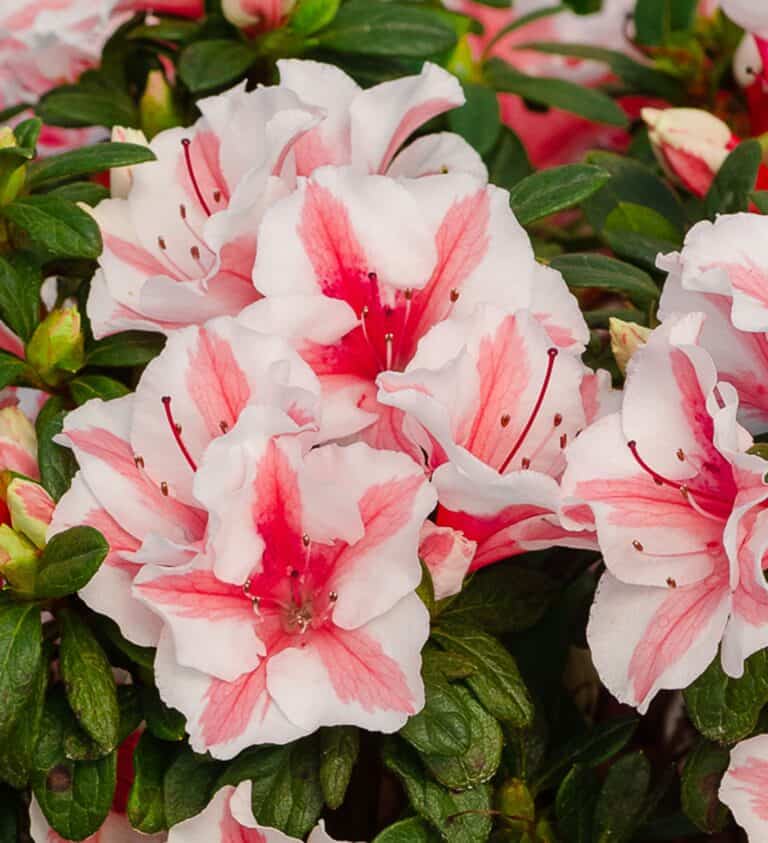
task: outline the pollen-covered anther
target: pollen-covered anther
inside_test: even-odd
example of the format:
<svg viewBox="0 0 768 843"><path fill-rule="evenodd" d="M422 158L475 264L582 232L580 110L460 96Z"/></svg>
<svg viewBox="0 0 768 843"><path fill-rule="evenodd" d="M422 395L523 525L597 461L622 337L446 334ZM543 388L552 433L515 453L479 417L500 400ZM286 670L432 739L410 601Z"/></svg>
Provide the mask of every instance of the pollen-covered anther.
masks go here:
<svg viewBox="0 0 768 843"><path fill-rule="evenodd" d="M682 462L686 459L685 453L682 448L679 448L676 452L677 459Z"/></svg>
<svg viewBox="0 0 768 843"><path fill-rule="evenodd" d="M558 427L562 424L563 420L563 418L562 414L558 413L554 415L553 422L554 427Z"/></svg>
<svg viewBox="0 0 768 843"><path fill-rule="evenodd" d="M450 291L450 299L451 303L455 303L459 300L460 296L460 292L456 289L455 288Z"/></svg>
<svg viewBox="0 0 768 843"><path fill-rule="evenodd" d="M338 596L337 592L333 591L331 591L328 596L329 602L334 603L338 601Z"/></svg>
<svg viewBox="0 0 768 843"><path fill-rule="evenodd" d="M644 547L642 543L638 540L636 539L632 541L632 544L633 548L639 552L643 552L644 551Z"/></svg>
<svg viewBox="0 0 768 843"><path fill-rule="evenodd" d="M523 470L527 470L529 469L531 464L531 460L528 458L523 458L521 461L521 466Z"/></svg>
<svg viewBox="0 0 768 843"><path fill-rule="evenodd" d="M559 444L561 449L565 449L566 448L568 439L567 434L562 434L560 437Z"/></svg>
<svg viewBox="0 0 768 843"><path fill-rule="evenodd" d="M167 244L165 238L162 236L158 236L157 241L159 248L164 251L167 250Z"/></svg>
<svg viewBox="0 0 768 843"><path fill-rule="evenodd" d="M500 423L502 428L504 428L508 426L511 420L511 418L510 414L503 414L500 419Z"/></svg>
<svg viewBox="0 0 768 843"><path fill-rule="evenodd" d="M667 585L671 588L673 589L677 587L677 584L675 579L671 577L668 577L666 581Z"/></svg>
<svg viewBox="0 0 768 843"><path fill-rule="evenodd" d="M226 434L229 430L229 425L225 420L221 420L219 423L219 428L223 434Z"/></svg>
<svg viewBox="0 0 768 843"><path fill-rule="evenodd" d="M143 457L139 455L135 455L134 458L134 463L137 468L142 469L144 468L144 461Z"/></svg>
<svg viewBox="0 0 768 843"><path fill-rule="evenodd" d="M162 494L167 497L169 493L169 489L168 484L166 481L161 481L160 485L160 489Z"/></svg>

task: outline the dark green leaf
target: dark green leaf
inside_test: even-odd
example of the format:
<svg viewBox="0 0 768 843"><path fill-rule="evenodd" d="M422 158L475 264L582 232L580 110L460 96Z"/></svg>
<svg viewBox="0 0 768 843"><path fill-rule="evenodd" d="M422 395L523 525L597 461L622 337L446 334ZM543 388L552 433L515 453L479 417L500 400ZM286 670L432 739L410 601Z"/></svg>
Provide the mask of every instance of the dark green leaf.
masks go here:
<svg viewBox="0 0 768 843"><path fill-rule="evenodd" d="M54 196L39 195L22 197L1 208L2 214L17 226L25 231L35 245L43 247L56 257L97 259L102 250L102 241L98 225L90 215L72 203Z"/></svg>
<svg viewBox="0 0 768 843"><path fill-rule="evenodd" d="M555 806L558 828L567 843L593 843L592 833L595 809L600 788L596 774L591 769L575 765L561 782L556 795Z"/></svg>
<svg viewBox="0 0 768 843"><path fill-rule="evenodd" d="M726 748L702 739L691 751L686 759L682 774L681 795L682 807L686 814L702 831L711 834L721 831L727 823L728 811L718 798L718 792L721 780L729 764L730 754Z"/></svg>
<svg viewBox="0 0 768 843"><path fill-rule="evenodd" d="M33 117L19 123L14 129L14 134L18 147L33 152L38 141L42 126L42 122L38 117Z"/></svg>
<svg viewBox="0 0 768 843"><path fill-rule="evenodd" d="M500 764L503 745L503 737L501 728L497 720L484 709L467 689L461 686L457 686L452 689L467 713L470 730L469 745L466 751L459 755L455 753L456 745L452 746L450 755L432 754L423 754L423 761L438 781L452 790L470 789L490 781L496 773Z"/></svg>
<svg viewBox="0 0 768 843"><path fill-rule="evenodd" d="M90 366L123 367L142 366L154 359L164 347L165 339L162 335L147 332L131 331L116 334L96 342L87 351L87 361Z"/></svg>
<svg viewBox="0 0 768 843"><path fill-rule="evenodd" d="M193 93L210 90L233 83L244 76L258 57L257 53L247 45L234 40L216 39L193 43L182 52L179 64L179 73L183 81Z"/></svg>
<svg viewBox="0 0 768 843"><path fill-rule="evenodd" d="M344 4L330 25L314 37L313 41L320 47L342 53L351 53L375 56L398 56L416 58L424 58L452 48L456 43L456 31L437 13L428 9L393 3L372 3L368 0L351 0Z"/></svg>
<svg viewBox="0 0 768 843"><path fill-rule="evenodd" d="M570 164L537 172L521 180L510 192L510 204L521 224L526 225L553 214L579 204L598 191L609 181L610 175L598 167L581 164Z"/></svg>
<svg viewBox="0 0 768 843"><path fill-rule="evenodd" d="M204 810L214 792L214 785L222 771L222 765L206 756L196 754L191 749L184 747L167 770L163 783L165 818L168 826L175 825L200 813Z"/></svg>
<svg viewBox="0 0 768 843"><path fill-rule="evenodd" d="M142 704L148 731L157 738L164 741L180 741L184 739L186 727L186 719L180 712L165 705L161 699L156 688L152 687L144 687L141 692Z"/></svg>
<svg viewBox="0 0 768 843"><path fill-rule="evenodd" d="M618 293L629 298L641 308L645 308L659 297L660 291L650 275L635 266L604 255L589 253L564 255L554 258L549 265L561 273L569 287L573 289L595 288Z"/></svg>
<svg viewBox="0 0 768 843"><path fill-rule="evenodd" d="M120 717L115 682L110 665L102 649L88 627L74 610L66 609L56 613L61 626L60 665L69 703L83 729L96 741L108 751L116 747L118 741Z"/></svg>
<svg viewBox="0 0 768 843"><path fill-rule="evenodd" d="M598 724L585 735L576 737L558 749L555 755L537 777L533 785L534 790L539 791L554 784L563 771L576 764L589 768L595 767L614 756L624 748L633 735L639 722L633 718L621 718Z"/></svg>
<svg viewBox="0 0 768 843"><path fill-rule="evenodd" d="M27 365L24 361L4 351L0 351L0 389L13 384L23 381L24 375L29 372Z"/></svg>
<svg viewBox="0 0 768 843"><path fill-rule="evenodd" d="M656 211L643 205L629 202L621 201L611 211L605 219L603 233L604 237L614 237L619 240L629 233L652 240L668 242L680 245L682 241L673 223Z"/></svg>
<svg viewBox="0 0 768 843"><path fill-rule="evenodd" d="M42 661L42 632L39 607L31 604L16 604L0 596L0 744L5 739L18 717L28 706L33 699L38 685Z"/></svg>
<svg viewBox="0 0 768 843"><path fill-rule="evenodd" d="M429 825L416 816L396 823L383 830L374 838L373 843L438 843L439 838Z"/></svg>
<svg viewBox="0 0 768 843"><path fill-rule="evenodd" d="M36 422L36 430L38 446L38 458L42 484L56 502L66 492L77 469L77 463L71 450L54 442L52 438L61 433L66 412L62 398L52 397L47 402L38 415Z"/></svg>
<svg viewBox="0 0 768 843"><path fill-rule="evenodd" d="M336 809L343 803L359 753L359 731L353 726L338 726L320 730L319 735L321 757L319 773L319 779L325 801L329 808Z"/></svg>
<svg viewBox="0 0 768 843"><path fill-rule="evenodd" d="M17 843L23 839L19 822L19 817L28 811L23 802L19 793L4 785L0 784L0 843Z"/></svg>
<svg viewBox="0 0 768 843"><path fill-rule="evenodd" d="M651 47L666 44L673 32L691 28L696 14L697 0L638 0L635 10L634 17L637 39L640 44Z"/></svg>
<svg viewBox="0 0 768 843"><path fill-rule="evenodd" d="M94 615L92 620L100 635L131 661L143 668L151 671L154 665L155 648L141 647L130 642L122 636L116 623L107 617L100 615Z"/></svg>
<svg viewBox="0 0 768 843"><path fill-rule="evenodd" d="M94 86L90 87L81 84L55 89L43 97L36 107L36 111L48 124L66 127L101 126L111 127L117 125L131 127L137 127L139 122L138 112L132 99L128 94L114 87Z"/></svg>
<svg viewBox="0 0 768 843"><path fill-rule="evenodd" d="M424 675L426 699L424 709L409 719L405 726L400 730L400 734L420 752L448 756L461 756L470 749L471 737L471 714L459 689L451 685L440 673L428 672L425 668Z"/></svg>
<svg viewBox="0 0 768 843"><path fill-rule="evenodd" d="M34 675L34 685L30 697L13 726L0 744L0 778L19 790L26 788L33 766L35 746L38 738L49 674L48 662L42 658Z"/></svg>
<svg viewBox="0 0 768 843"><path fill-rule="evenodd" d="M642 751L621 757L609 770L595 808L594 825L594 840L598 843L625 843L631 839L642 818L644 805L650 782L650 765Z"/></svg>
<svg viewBox="0 0 768 843"><path fill-rule="evenodd" d="M16 253L7 258L0 258L0 316L3 322L24 341L29 340L40 318L40 288L42 279L39 267L22 253Z"/></svg>
<svg viewBox="0 0 768 843"><path fill-rule="evenodd" d="M97 398L107 401L127 395L130 391L124 384L112 378L97 374L88 374L77 377L68 384L73 398L78 405L82 405L89 400Z"/></svg>
<svg viewBox="0 0 768 843"><path fill-rule="evenodd" d="M63 185L52 190L47 194L55 197L77 203L82 202L92 207L94 207L105 199L109 198L110 194L109 190L102 185L94 182L86 181L82 181Z"/></svg>
<svg viewBox="0 0 768 843"><path fill-rule="evenodd" d="M485 71L487 80L494 89L500 92L515 94L531 102L573 113L595 122L624 127L628 124L628 119L622 109L607 95L599 91L561 79L530 76L519 71L499 58L492 58L487 62Z"/></svg>
<svg viewBox="0 0 768 843"><path fill-rule="evenodd" d="M29 180L31 187L35 189L45 184L105 171L113 168L134 165L149 161L155 160L155 155L147 145L112 142L89 146L41 159L29 167Z"/></svg>
<svg viewBox="0 0 768 843"><path fill-rule="evenodd" d="M717 214L727 214L747 211L751 194L755 187L758 172L762 162L762 146L757 140L747 140L739 144L729 155L717 173L705 200L706 215L713 220Z"/></svg>
<svg viewBox="0 0 768 843"><path fill-rule="evenodd" d="M688 687L684 693L687 710L694 725L705 737L718 742L735 742L749 735L756 726L761 709L768 701L768 651L764 650L751 656L745 663L744 675L738 679L729 678L723 670L718 655L705 672Z"/></svg>
<svg viewBox="0 0 768 843"><path fill-rule="evenodd" d="M545 574L516 564L506 563L491 567L476 574L456 597L446 601L447 605L440 613L441 621L466 624L476 624L492 634L500 635L511 631L525 629L535 624L541 617L560 590L560 584Z"/></svg>
<svg viewBox="0 0 768 843"><path fill-rule="evenodd" d="M465 105L448 113L448 120L450 129L468 141L481 155L485 155L491 151L499 138L501 127L498 99L495 91L485 86L464 82L463 87L466 98Z"/></svg>
<svg viewBox="0 0 768 843"><path fill-rule="evenodd" d="M396 774L403 784L410 803L416 812L435 827L447 843L482 843L487 840L492 825L489 813L491 806L490 790L488 785L481 785L471 790L454 793L429 779L406 745L391 738L383 744L383 759L386 766Z"/></svg>
<svg viewBox="0 0 768 843"><path fill-rule="evenodd" d="M762 214L768 214L768 190L760 190L758 191L753 191L751 195L752 200Z"/></svg>
<svg viewBox="0 0 768 843"><path fill-rule="evenodd" d="M164 778L167 770L174 757L174 748L145 732L141 737L134 752L133 761L135 776L129 795L127 807L128 818L133 828L146 834L156 834L167 828L164 801Z"/></svg>
<svg viewBox="0 0 768 843"><path fill-rule="evenodd" d="M50 540L41 555L35 591L37 596L47 598L63 597L74 593L85 586L97 571L108 552L110 546L98 531L88 526L77 526L56 535Z"/></svg>
<svg viewBox="0 0 768 843"><path fill-rule="evenodd" d="M131 39L143 38L158 41L186 41L195 36L200 30L201 24L196 21L176 18L167 18L148 24L141 24L131 30L128 36Z"/></svg>
<svg viewBox="0 0 768 843"><path fill-rule="evenodd" d="M519 182L532 173L533 169L524 146L518 135L507 127L502 127L500 139L492 153L485 160L489 170L489 182L510 191Z"/></svg>
<svg viewBox="0 0 768 843"><path fill-rule="evenodd" d="M625 230L605 228L602 233L606 242L617 255L651 270L656 269L656 259L660 253L667 254L679 248L680 240L671 241L650 237Z"/></svg>
<svg viewBox="0 0 768 843"><path fill-rule="evenodd" d="M121 744L142 724L143 714L140 702L138 688L134 685L119 685L117 689L117 695L120 714L119 737L118 743Z"/></svg>
<svg viewBox="0 0 768 843"><path fill-rule="evenodd" d="M476 670L466 681L478 697L489 713L498 719L520 727L530 724L533 718L533 704L513 658L506 649L494 638L481 631L457 624L442 624L432 632L434 639L446 649L464 656L473 663Z"/></svg>

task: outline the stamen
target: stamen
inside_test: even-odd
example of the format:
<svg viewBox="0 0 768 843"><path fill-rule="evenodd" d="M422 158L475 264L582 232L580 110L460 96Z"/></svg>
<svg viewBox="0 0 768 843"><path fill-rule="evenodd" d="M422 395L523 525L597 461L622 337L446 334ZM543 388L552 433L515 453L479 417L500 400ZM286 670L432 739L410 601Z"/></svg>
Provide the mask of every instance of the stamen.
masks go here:
<svg viewBox="0 0 768 843"><path fill-rule="evenodd" d="M222 195L220 190L216 189L215 191L214 189L213 196L214 202L218 203L221 201Z"/></svg>
<svg viewBox="0 0 768 843"><path fill-rule="evenodd" d="M338 596L337 592L333 591L331 591L328 596L329 602L333 603L337 602L338 598Z"/></svg>
<svg viewBox="0 0 768 843"><path fill-rule="evenodd" d="M135 466L139 469L143 469L145 464L144 465L144 460L142 456L138 455L136 455L135 457L134 455L134 460Z"/></svg>
<svg viewBox="0 0 768 843"><path fill-rule="evenodd" d="M386 348L386 367L388 370L392 369L393 349L394 334L390 332L387 332L384 337Z"/></svg>
<svg viewBox="0 0 768 843"><path fill-rule="evenodd" d="M554 416L553 422L554 426L554 427L558 427L562 424L563 420L563 418L562 414L558 413Z"/></svg>
<svg viewBox="0 0 768 843"><path fill-rule="evenodd" d="M682 448L681 448L677 450L676 455L678 459L682 462L686 460L685 454Z"/></svg>
<svg viewBox="0 0 768 843"><path fill-rule="evenodd" d="M450 300L452 304L454 304L459 300L460 296L460 292L456 289L455 288L450 291Z"/></svg>
<svg viewBox="0 0 768 843"><path fill-rule="evenodd" d="M183 147L186 165L193 188L200 204L207 216L211 216L211 212L205 200L199 185L192 165L190 148L191 142L188 138L184 138L181 142Z"/></svg>
<svg viewBox="0 0 768 843"><path fill-rule="evenodd" d="M639 552L643 552L644 548L644 547L640 541L635 539L632 543L633 547Z"/></svg>
<svg viewBox="0 0 768 843"><path fill-rule="evenodd" d="M559 441L560 449L563 450L566 448L567 444L567 438L568 440L567 434L562 434Z"/></svg>
<svg viewBox="0 0 768 843"><path fill-rule="evenodd" d="M531 460L528 458L523 458L521 461L521 466L523 470L527 470L529 469L531 464Z"/></svg>
<svg viewBox="0 0 768 843"><path fill-rule="evenodd" d="M668 577L666 581L667 585L674 590L677 586L676 580L672 577Z"/></svg>
<svg viewBox="0 0 768 843"><path fill-rule="evenodd" d="M550 348L547 353L549 358L543 383L536 401L530 416L526 424L516 442L499 469L500 475L504 473L519 450L528 435L534 424L542 406L548 388L551 380L555 361L559 352L557 348Z"/></svg>
<svg viewBox="0 0 768 843"><path fill-rule="evenodd" d="M190 249L190 253L193 259L198 262L200 261L200 249L196 246L192 246Z"/></svg>
<svg viewBox="0 0 768 843"><path fill-rule="evenodd" d="M164 251L167 249L167 244L164 237L162 236L158 236L157 240L159 248Z"/></svg>
<svg viewBox="0 0 768 843"><path fill-rule="evenodd" d="M502 428L504 428L508 426L511 420L511 418L510 414L505 414L501 416L500 423Z"/></svg>
<svg viewBox="0 0 768 843"><path fill-rule="evenodd" d="M229 429L229 425L225 420L221 420L219 423L219 427L222 433L225 434L227 433Z"/></svg>
<svg viewBox="0 0 768 843"><path fill-rule="evenodd" d="M166 481L162 481L160 484L161 493L165 496L167 497L169 493L169 489L168 484Z"/></svg>
<svg viewBox="0 0 768 843"><path fill-rule="evenodd" d="M182 438L182 427L176 423L173 416L171 408L171 396L165 396L161 399L164 406L166 416L177 444L183 455L193 471L197 471L197 465L189 452Z"/></svg>
<svg viewBox="0 0 768 843"><path fill-rule="evenodd" d="M690 496L694 495L699 498L707 499L719 504L723 502L719 496L709 492L691 489L687 484L672 480L660 474L650 467L642 458L639 454L636 441L633 440L627 443L630 451L636 461L640 466L654 481L658 485L664 485L678 490L690 503Z"/></svg>

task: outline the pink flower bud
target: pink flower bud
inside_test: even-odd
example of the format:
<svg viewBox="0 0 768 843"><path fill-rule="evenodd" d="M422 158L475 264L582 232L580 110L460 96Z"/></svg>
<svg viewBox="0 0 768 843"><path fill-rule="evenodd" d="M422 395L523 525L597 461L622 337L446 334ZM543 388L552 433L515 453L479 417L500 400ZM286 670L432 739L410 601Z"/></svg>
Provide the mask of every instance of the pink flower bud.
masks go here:
<svg viewBox="0 0 768 843"><path fill-rule="evenodd" d="M51 497L41 485L31 480L19 477L15 477L7 487L7 503L10 513L12 527L31 541L36 547L41 548L45 547L47 530L52 517L55 504Z"/></svg>
<svg viewBox="0 0 768 843"><path fill-rule="evenodd" d="M222 9L225 16L230 22L241 28L252 27L257 27L262 30L271 30L279 27L295 5L295 0L223 0Z"/></svg>
<svg viewBox="0 0 768 843"><path fill-rule="evenodd" d="M713 115L703 110L683 108L658 109L645 107L642 111L642 117L650 129L650 139L660 163L669 176L679 182L693 194L700 197L705 196L713 180L729 153L737 145L738 140L725 123Z"/></svg>
<svg viewBox="0 0 768 843"><path fill-rule="evenodd" d="M4 523L0 528L0 575L16 593L23 595L31 595L34 591L34 586L37 572L38 558L38 552L34 544Z"/></svg>
<svg viewBox="0 0 768 843"><path fill-rule="evenodd" d="M46 383L56 385L64 379L64 373L73 373L79 370L84 362L84 340L81 328L81 317L76 307L53 310L35 331L27 346L27 359Z"/></svg>

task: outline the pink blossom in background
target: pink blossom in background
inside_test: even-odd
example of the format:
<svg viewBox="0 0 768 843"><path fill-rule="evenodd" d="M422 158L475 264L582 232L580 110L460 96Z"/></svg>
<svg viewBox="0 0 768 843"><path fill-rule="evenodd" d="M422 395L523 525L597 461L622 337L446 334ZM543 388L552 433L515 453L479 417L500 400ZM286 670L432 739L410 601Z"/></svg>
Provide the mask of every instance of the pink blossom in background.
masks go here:
<svg viewBox="0 0 768 843"><path fill-rule="evenodd" d="M731 750L729 766L721 782L718 795L721 802L730 809L737 823L746 831L749 843L761 843L768 838L768 735L762 734L740 742Z"/></svg>
<svg viewBox="0 0 768 843"><path fill-rule="evenodd" d="M145 11L154 13L158 15L172 15L193 18L201 17L205 10L205 0L118 0L118 11L128 11L132 12Z"/></svg>
<svg viewBox="0 0 768 843"><path fill-rule="evenodd" d="M768 488L764 481L764 460L746 453L753 440L736 421L738 401L734 388L718 380L713 360L698 344L704 315L693 314L659 328L630 360L621 411L604 417L585 430L567 450L568 466L562 482L566 501L564 522L575 527L594 523L607 570L599 584L587 631L593 659L604 685L620 700L644 712L659 689L683 689L706 669L721 645L723 668L729 676L741 676L744 659L768 644L768 589L763 572L765 550L768 545Z"/></svg>
<svg viewBox="0 0 768 843"><path fill-rule="evenodd" d="M420 468L404 454L374 450L361 443L348 446L328 445L310 450L301 425L268 408L248 408L232 431L210 446L195 478L195 492L212 513L206 552L174 570L147 565L135 579L136 595L164 620L155 667L157 684L164 701L185 714L192 747L218 758L230 758L248 746L264 743L287 743L327 725L352 724L374 731L395 732L424 705L420 652L429 634L428 612L414 591L421 579L418 551L420 529L436 498Z"/></svg>

